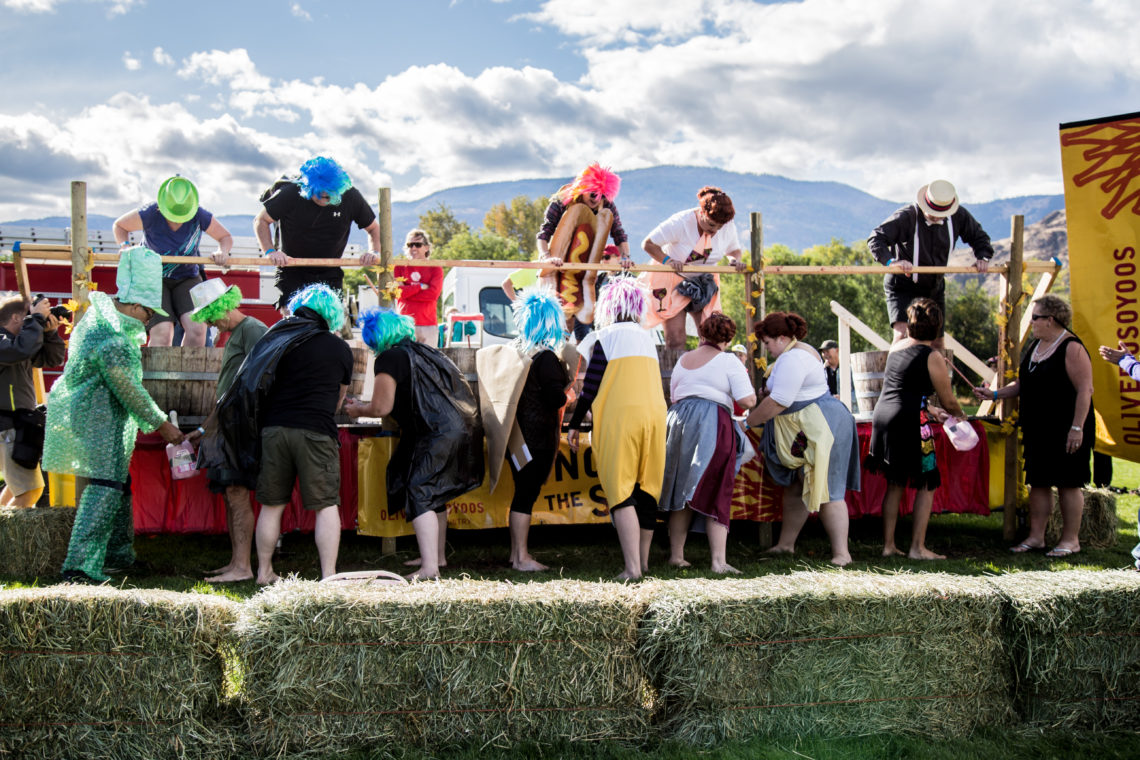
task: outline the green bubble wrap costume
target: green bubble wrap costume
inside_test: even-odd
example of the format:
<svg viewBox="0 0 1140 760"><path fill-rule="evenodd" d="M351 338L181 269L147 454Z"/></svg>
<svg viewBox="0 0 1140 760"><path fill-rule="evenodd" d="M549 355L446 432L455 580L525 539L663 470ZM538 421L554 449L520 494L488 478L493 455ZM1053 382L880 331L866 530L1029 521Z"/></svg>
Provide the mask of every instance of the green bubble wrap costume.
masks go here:
<svg viewBox="0 0 1140 760"><path fill-rule="evenodd" d="M79 570L95 580L105 580L104 566L129 566L135 559L133 547L134 530L128 470L138 430L151 432L162 424L166 416L142 386L141 346L147 338L143 323L118 311L108 294L92 292L89 309L72 332L66 369L49 394L43 469L50 472L72 474L92 481L82 490L63 570Z"/></svg>

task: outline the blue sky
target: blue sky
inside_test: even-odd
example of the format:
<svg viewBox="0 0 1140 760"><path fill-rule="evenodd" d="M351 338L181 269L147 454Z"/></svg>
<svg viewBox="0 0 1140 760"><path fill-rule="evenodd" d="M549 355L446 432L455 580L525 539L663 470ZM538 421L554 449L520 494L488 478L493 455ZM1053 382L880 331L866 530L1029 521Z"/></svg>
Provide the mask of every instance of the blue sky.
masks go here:
<svg viewBox="0 0 1140 760"><path fill-rule="evenodd" d="M258 190L314 154L340 159L360 187L391 186L396 199L409 201L445 187L489 181L570 175L594 159L620 170L678 163L848 183L884 198L907 199L916 187L939 175L954 180L966 201L1061 191L1057 123L1140 110L1140 58L1130 54L1140 19L1138 4L1103 0L963 0L954 3L905 0L809 0L759 3L748 0L566 0L338 1L0 0L4 97L0 99L0 220L65 213L69 179L86 179L91 213L116 214L151 196L164 178L177 171L197 181L204 205L221 214L254 212Z"/></svg>

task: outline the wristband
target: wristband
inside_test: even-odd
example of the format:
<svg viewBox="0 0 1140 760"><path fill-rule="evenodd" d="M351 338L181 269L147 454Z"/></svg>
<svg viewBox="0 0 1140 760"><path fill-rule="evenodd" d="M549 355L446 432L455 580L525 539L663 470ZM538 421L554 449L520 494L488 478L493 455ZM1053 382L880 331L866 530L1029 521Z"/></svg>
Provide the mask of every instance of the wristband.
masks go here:
<svg viewBox="0 0 1140 760"><path fill-rule="evenodd" d="M264 256L268 256L272 253L277 251L278 250L274 248L270 248L265 251Z"/></svg>
<svg viewBox="0 0 1140 760"><path fill-rule="evenodd" d="M206 431L205 430L202 426L200 426L196 428L196 433L197 431L200 435L204 435Z"/></svg>
<svg viewBox="0 0 1140 760"><path fill-rule="evenodd" d="M995 390L993 391L992 392L992 400L994 401L998 400L998 394L996 390Z"/></svg>
<svg viewBox="0 0 1140 760"><path fill-rule="evenodd" d="M889 266L896 260L893 258L889 258L886 263L885 266Z"/></svg>
<svg viewBox="0 0 1140 760"><path fill-rule="evenodd" d="M667 263L671 260L671 256L665 255L661 262L662 266L663 265Z"/></svg>
<svg viewBox="0 0 1140 760"><path fill-rule="evenodd" d="M1083 432L1082 428L1078 426L1071 426L1070 430L1078 432Z"/></svg>

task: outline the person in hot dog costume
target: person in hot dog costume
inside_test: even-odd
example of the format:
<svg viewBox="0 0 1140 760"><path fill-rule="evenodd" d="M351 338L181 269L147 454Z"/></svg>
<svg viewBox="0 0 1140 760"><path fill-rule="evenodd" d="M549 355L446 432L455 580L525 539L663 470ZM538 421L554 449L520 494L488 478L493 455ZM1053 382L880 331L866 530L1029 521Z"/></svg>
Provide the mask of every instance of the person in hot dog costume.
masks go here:
<svg viewBox="0 0 1140 760"><path fill-rule="evenodd" d="M536 237L540 261L551 266L541 272L563 301L568 331L572 330L578 342L591 330L596 299L595 288L597 273L576 271L558 272L563 263L597 263L601 261L607 239L611 237L620 251L624 268L630 265L628 238L623 228L615 202L621 185L620 177L609 169L595 162L584 169L575 180L556 191L547 208L543 225Z"/></svg>

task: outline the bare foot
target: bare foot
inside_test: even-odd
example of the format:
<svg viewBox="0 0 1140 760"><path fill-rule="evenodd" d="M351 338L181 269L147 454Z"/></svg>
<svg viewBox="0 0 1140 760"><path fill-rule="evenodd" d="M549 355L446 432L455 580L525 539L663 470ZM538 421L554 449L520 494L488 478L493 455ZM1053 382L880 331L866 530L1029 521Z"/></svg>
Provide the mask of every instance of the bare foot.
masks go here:
<svg viewBox="0 0 1140 760"><path fill-rule="evenodd" d="M678 568L690 568L692 564L682 558L680 559L670 559L669 562L670 565Z"/></svg>
<svg viewBox="0 0 1140 760"><path fill-rule="evenodd" d="M717 564L713 563L711 567L712 572L720 574L741 574L741 571L726 563L722 564Z"/></svg>
<svg viewBox="0 0 1140 760"><path fill-rule="evenodd" d="M899 556L903 556L905 554L895 546L888 547L884 546L882 553L883 557Z"/></svg>
<svg viewBox="0 0 1140 760"><path fill-rule="evenodd" d="M512 568L517 571L524 572L540 572L549 570L550 568L538 562L532 557L528 557L525 559L512 562Z"/></svg>
<svg viewBox="0 0 1140 760"><path fill-rule="evenodd" d="M224 566L220 568L208 571L205 573L209 576L216 576L231 572L234 568L235 563L232 561Z"/></svg>
<svg viewBox="0 0 1140 760"><path fill-rule="evenodd" d="M641 574L633 575L628 571L624 571L614 579L620 581L641 580Z"/></svg>
<svg viewBox="0 0 1140 760"><path fill-rule="evenodd" d="M839 567L844 567L852 562L852 557L847 553L839 554L834 555L830 563Z"/></svg>
<svg viewBox="0 0 1140 760"><path fill-rule="evenodd" d="M422 557L415 557L417 558L410 559L403 562L403 566L414 567L418 567L422 566ZM443 568L447 567L446 561L443 561L438 564L438 568Z"/></svg>
<svg viewBox="0 0 1140 760"><path fill-rule="evenodd" d="M271 585L280 581L281 579L279 575L273 573L265 577L258 575L256 581L258 585L264 586Z"/></svg>
<svg viewBox="0 0 1140 760"><path fill-rule="evenodd" d="M417 581L438 580L440 577L438 570L433 574L424 573L421 569L405 575L404 577L410 581Z"/></svg>
<svg viewBox="0 0 1140 760"><path fill-rule="evenodd" d="M775 545L765 550L765 554L782 555L794 555L794 548L789 548L778 545Z"/></svg>
<svg viewBox="0 0 1140 760"><path fill-rule="evenodd" d="M917 549L912 549L909 551L907 556L911 559L922 560L939 560L946 559L946 556L935 553L925 547L921 547Z"/></svg>
<svg viewBox="0 0 1140 760"><path fill-rule="evenodd" d="M216 575L210 576L204 579L207 583L229 583L240 582L255 579L252 570L238 570L236 569Z"/></svg>

